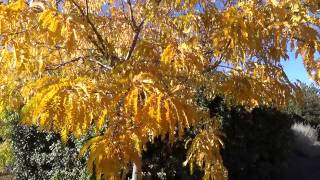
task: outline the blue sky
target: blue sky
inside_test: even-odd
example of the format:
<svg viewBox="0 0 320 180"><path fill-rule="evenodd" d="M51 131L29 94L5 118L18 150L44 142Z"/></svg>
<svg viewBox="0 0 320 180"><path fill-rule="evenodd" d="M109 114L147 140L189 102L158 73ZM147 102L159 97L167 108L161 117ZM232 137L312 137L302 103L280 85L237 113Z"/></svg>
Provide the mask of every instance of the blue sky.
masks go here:
<svg viewBox="0 0 320 180"><path fill-rule="evenodd" d="M301 56L299 56L296 60L294 53L289 53L289 60L287 61L283 61L282 64L287 75L290 80L290 81L294 82L298 80L307 84L309 84L313 83L313 81L309 79L305 68L304 67L303 62Z"/></svg>

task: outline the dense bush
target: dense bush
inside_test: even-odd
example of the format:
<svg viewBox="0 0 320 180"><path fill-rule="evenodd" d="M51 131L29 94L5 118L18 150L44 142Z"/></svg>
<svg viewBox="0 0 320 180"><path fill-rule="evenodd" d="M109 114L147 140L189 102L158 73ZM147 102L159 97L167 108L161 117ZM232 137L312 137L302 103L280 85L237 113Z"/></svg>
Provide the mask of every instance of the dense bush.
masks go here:
<svg viewBox="0 0 320 180"><path fill-rule="evenodd" d="M56 134L40 132L34 127L28 127L21 125L17 125L14 127L12 139L15 157L15 160L13 164L13 174L16 180L35 180L44 179L65 180L74 179L81 180L90 179L90 178L85 169L85 160L78 157L79 148L81 147L83 140L78 141L71 139L65 145L60 141L60 137Z"/></svg>
<svg viewBox="0 0 320 180"><path fill-rule="evenodd" d="M224 163L228 170L230 180L281 179L285 178L288 165L288 160L293 149L293 144L294 136L291 127L297 116L287 114L271 108L256 108L250 111L240 107L227 107L222 98L217 98L211 101L202 100L202 103L210 109L210 114L215 119L221 121L222 127L223 139L225 146L222 152ZM194 136L193 132L189 132L183 141L179 141L172 145L166 144L157 139L155 143L148 146L148 151L144 153L143 160L144 165L143 168L144 172L152 177L151 179L201 179L201 172L197 171L194 175L190 175L188 169L181 166L186 157L186 150L184 146L187 139Z"/></svg>
<svg viewBox="0 0 320 180"><path fill-rule="evenodd" d="M310 86L303 85L302 87L304 94L303 92L304 97L304 101L303 105L301 109L301 116L305 119L311 124L315 126L316 126L320 125L320 89L314 85L310 85Z"/></svg>
<svg viewBox="0 0 320 180"><path fill-rule="evenodd" d="M293 135L290 128L295 120L295 116L280 112L270 108L256 108L251 111L246 110L242 107L227 107L222 98L216 98L212 101L202 100L203 105L207 107L210 111L210 115L216 120L220 120L222 124L223 139L225 146L222 152L224 163L228 170L230 179L281 179L284 175L285 170L287 166L287 159L291 152L292 148ZM36 127L28 127L14 124L11 135L15 157L13 165L13 173L16 179L22 180L29 179L53 179L57 180L70 179L90 179L85 168L85 159L79 159L78 156L79 149L84 141L88 136L78 140L70 138L67 144L62 144L59 135L51 133L46 133L38 131ZM184 139L173 144L165 144L160 139L156 139L154 143L147 146L147 151L143 153L143 172L145 178L154 179L198 179L202 176L200 171L197 171L191 176L187 168L181 166L186 157L186 153L185 144L188 139L194 137L197 131L196 127L185 135Z"/></svg>
<svg viewBox="0 0 320 180"><path fill-rule="evenodd" d="M288 165L288 159L292 150L293 142L293 135L290 128L294 120L294 116L283 113L271 108L255 108L250 112L241 107L237 107L227 108L224 104L222 98L217 98L209 103L208 104L212 115L221 118L224 136L223 140L225 144L225 147L222 152L224 163L228 170L230 179L243 179L247 180L254 179L283 179L285 176L285 171Z"/></svg>
<svg viewBox="0 0 320 180"><path fill-rule="evenodd" d="M292 144L293 136L290 128L294 120L293 116L280 112L270 108L258 108L248 111L241 107L234 107L228 108L224 103L223 99L217 97L215 100L205 102L205 104L210 110L211 115L222 122L223 139L225 146L222 152L224 163L228 170L230 179L281 179L284 175L285 170L287 166L287 159L292 148ZM34 127L28 127L17 125L13 131L13 145L16 158L13 168L13 173L16 179L22 180L27 179L90 179L85 169L84 159L78 159L78 153L83 140L76 141L72 139L65 145L61 143L60 138L57 134L51 134L40 132ZM181 166L186 157L186 150L184 146L187 138L193 137L196 130L186 135L184 139L173 144L166 144L157 139L154 144L149 144L146 151L143 155L143 170L145 178L154 179L199 179L201 176L201 172L197 171L192 175L190 175L188 169Z"/></svg>
<svg viewBox="0 0 320 180"><path fill-rule="evenodd" d="M12 135L12 129L15 123L16 123L17 115L14 113L7 112L3 112L0 116L0 171L7 171L10 167L11 166L14 159L14 154L13 154L11 137Z"/></svg>
<svg viewBox="0 0 320 180"><path fill-rule="evenodd" d="M185 142L187 135L186 135L184 140L178 141L173 144L168 144L163 142L157 138L153 144L149 143L147 147L147 151L143 153L143 166L142 168L145 179L158 179L162 180L173 179L190 179L188 180L196 179L200 179L203 175L198 169L191 175L188 168L182 165L185 160L187 151L185 147Z"/></svg>

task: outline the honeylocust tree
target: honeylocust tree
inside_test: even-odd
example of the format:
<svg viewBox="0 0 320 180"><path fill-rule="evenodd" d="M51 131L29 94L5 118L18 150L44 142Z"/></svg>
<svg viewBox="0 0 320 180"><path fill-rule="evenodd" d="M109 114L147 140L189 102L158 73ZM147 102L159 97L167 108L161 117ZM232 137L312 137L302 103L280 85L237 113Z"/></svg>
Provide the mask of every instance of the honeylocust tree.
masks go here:
<svg viewBox="0 0 320 180"><path fill-rule="evenodd" d="M244 105L249 108L262 104L276 107L280 109L286 107L289 100L299 97L299 88L289 81L281 65L280 60L289 60L288 54L291 50L298 56L302 56L304 64L311 78L320 84L320 61L315 58L320 51L319 36L320 21L319 16L320 3L316 0L123 0L44 0L40 1L10 0L0 4L0 41L1 51L0 68L1 105L2 111L14 110L22 113L22 123L29 125L38 125L41 129L60 133L65 142L70 134L79 137L87 132L89 128L94 127L97 133L82 149L81 153L89 152L88 168L96 174L97 179L103 178L108 179L124 177L133 163L138 170L141 165L141 154L147 142L151 142L158 136L169 143L173 143L184 135L185 131L195 126L200 122L207 122L198 132L192 142L187 144L188 152L184 165L190 165L191 171L196 165L204 171L204 179L224 179L227 175L219 151L222 145L219 136L219 126L217 121L211 120L207 109L197 104L195 97L200 87L208 98L220 95L227 97L231 103Z"/></svg>

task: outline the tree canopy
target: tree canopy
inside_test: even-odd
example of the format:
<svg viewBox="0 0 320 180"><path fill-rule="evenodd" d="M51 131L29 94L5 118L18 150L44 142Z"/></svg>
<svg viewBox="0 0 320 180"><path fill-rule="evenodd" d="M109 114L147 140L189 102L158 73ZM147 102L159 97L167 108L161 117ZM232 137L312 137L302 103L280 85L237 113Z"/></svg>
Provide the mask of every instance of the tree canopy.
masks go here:
<svg viewBox="0 0 320 180"><path fill-rule="evenodd" d="M194 98L200 88L204 90L204 95L210 98L219 95L227 97L231 103L244 105L249 108L262 104L282 108L286 107L290 100L300 98L299 87L289 81L281 65L280 60L289 60L288 54L291 50L298 56L302 56L304 64L311 78L320 84L320 62L317 58L320 50L320 22L319 15L320 5L317 0L136 0L46 0L39 1L11 0L0 5L0 44L1 50L0 65L1 111L11 110L22 111L22 123L39 125L43 129L60 133L64 142L71 134L78 137L86 133L92 125L96 130L96 137L87 142L82 151L90 150L90 157L87 163L90 170L94 170L98 178L119 178L125 174L132 163L139 166L141 162L141 153L147 143L160 136L172 143L199 122L210 118L208 110L198 105ZM206 125L188 146L189 151L184 164L189 164L191 169L196 165L204 170L204 179L222 179L226 174L220 154L221 142L217 122Z"/></svg>

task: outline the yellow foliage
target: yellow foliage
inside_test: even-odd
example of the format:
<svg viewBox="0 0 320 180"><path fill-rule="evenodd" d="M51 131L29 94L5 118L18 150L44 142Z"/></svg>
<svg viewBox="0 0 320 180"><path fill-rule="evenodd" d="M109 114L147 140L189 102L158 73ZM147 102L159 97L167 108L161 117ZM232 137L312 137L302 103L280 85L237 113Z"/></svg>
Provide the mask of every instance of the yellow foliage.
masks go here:
<svg viewBox="0 0 320 180"><path fill-rule="evenodd" d="M200 131L197 135L193 140L187 154L187 160L183 163L185 167L188 163L192 174L194 168L194 164L204 169L204 175L203 179L211 179L220 180L228 178L227 174L227 170L222 164L222 160L219 149L223 144L219 137L218 125L215 122L209 129Z"/></svg>
<svg viewBox="0 0 320 180"><path fill-rule="evenodd" d="M26 5L24 0L17 0L17 1L9 5L9 9L14 11L18 11L23 10L24 7L25 9Z"/></svg>
<svg viewBox="0 0 320 180"><path fill-rule="evenodd" d="M87 131L94 119L98 119L97 126L97 130L101 129L108 114L106 112L111 99L100 89L98 89L97 84L88 78L63 79L55 77L44 77L40 80L25 86L21 92L25 99L28 103L22 108L23 123L30 124L36 124L45 129L61 132L65 140L69 133L72 132L78 137ZM30 93L32 98L29 100ZM32 94L36 94L33 97Z"/></svg>
<svg viewBox="0 0 320 180"><path fill-rule="evenodd" d="M281 66L280 60L288 60L289 47L297 56L301 55L305 66L311 78L320 84L320 67L317 54L320 50L319 33L319 4L316 0L248 1L197 0L127 1L113 0L95 0L91 1L79 0L70 0L60 1L50 0L28 5L24 0L17 0L1 4L0 9L0 97L1 111L10 110L22 111L22 123L39 125L41 129L60 132L65 142L71 133L77 137L87 132L92 125L102 134L89 141L83 148L82 153L89 149L91 155L87 165L92 171L94 164L99 178L122 178L132 163L141 164L141 154L146 144L156 137L169 137L169 142L174 143L177 138L182 138L184 131L196 125L201 119L208 118L208 111L196 103L195 97L200 88L204 90L206 96L211 97L218 95L226 96L231 103L245 105L248 109L262 104L284 109L291 99L299 100L299 89L289 81ZM221 157L219 153L221 147L217 124L203 128L192 142L186 162L190 164L191 170L195 164L205 171L204 179L221 179L226 176Z"/></svg>
<svg viewBox="0 0 320 180"><path fill-rule="evenodd" d="M171 64L169 63L173 62L174 59L173 59L175 55L175 51L176 51L173 45L168 45L170 46L167 46L165 50L164 50L162 55L161 60L164 64Z"/></svg>

